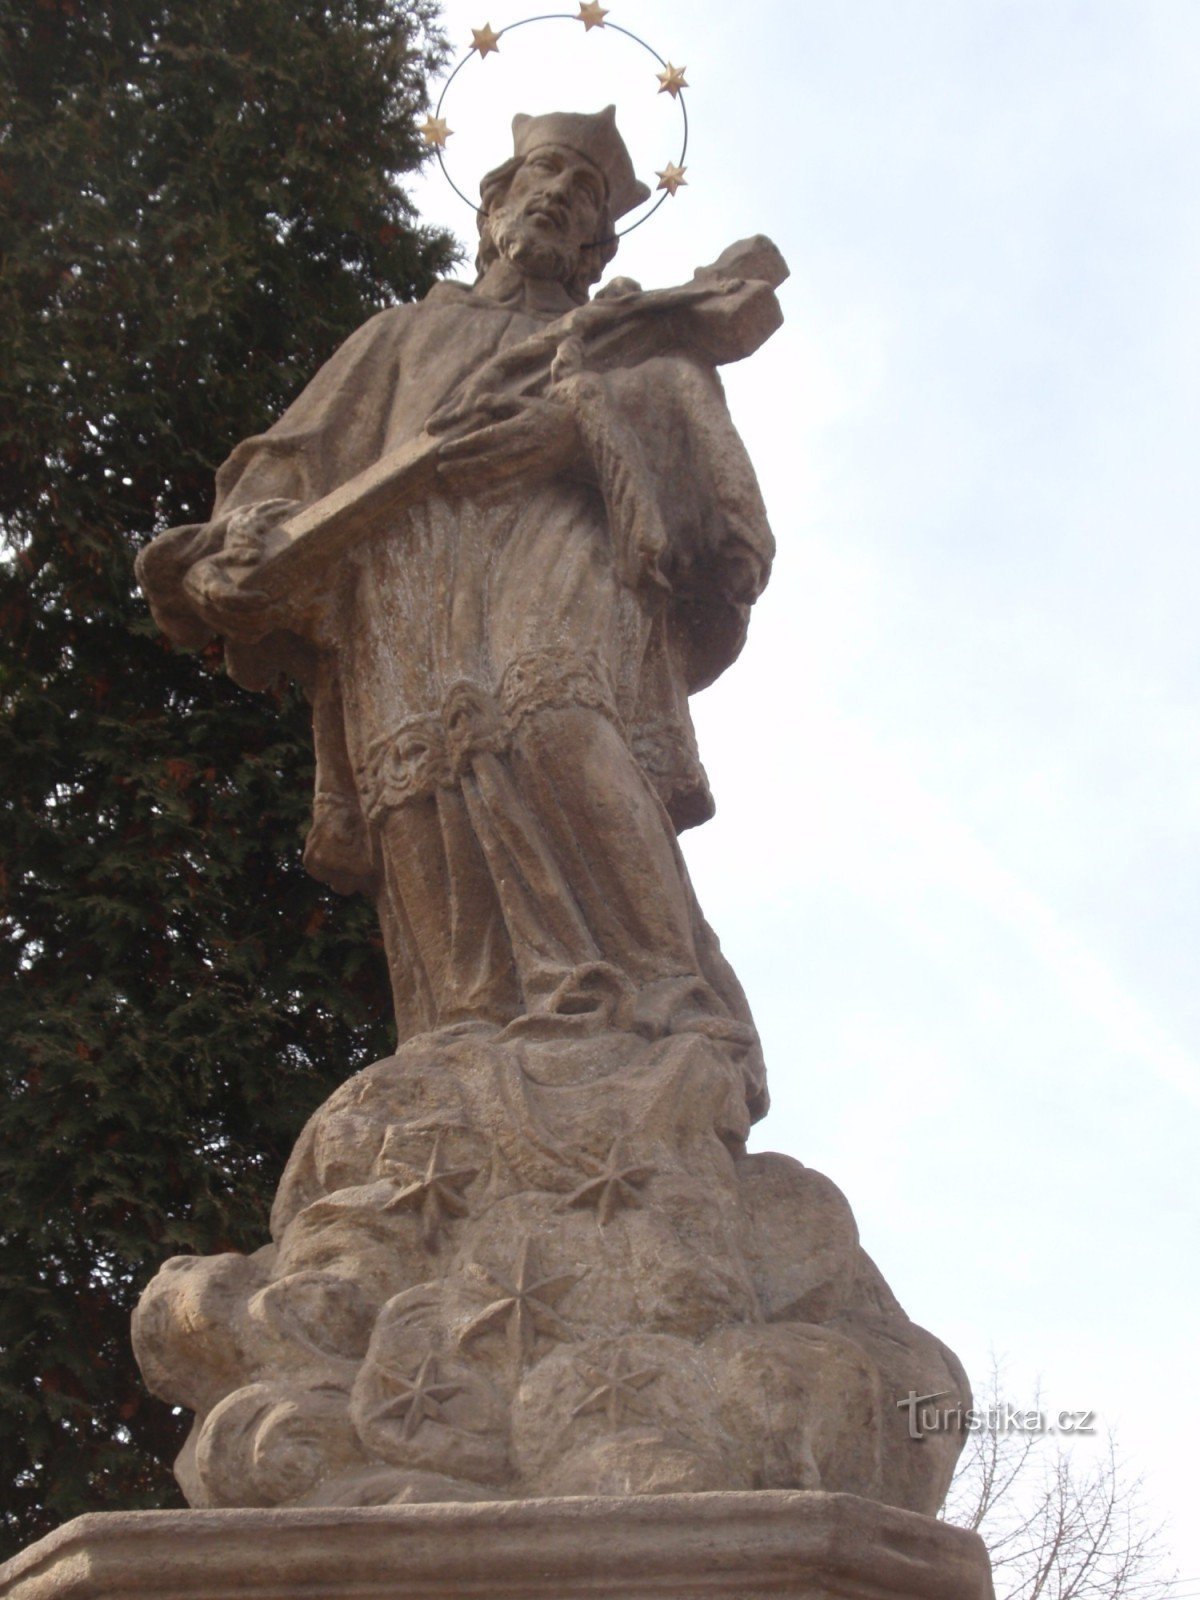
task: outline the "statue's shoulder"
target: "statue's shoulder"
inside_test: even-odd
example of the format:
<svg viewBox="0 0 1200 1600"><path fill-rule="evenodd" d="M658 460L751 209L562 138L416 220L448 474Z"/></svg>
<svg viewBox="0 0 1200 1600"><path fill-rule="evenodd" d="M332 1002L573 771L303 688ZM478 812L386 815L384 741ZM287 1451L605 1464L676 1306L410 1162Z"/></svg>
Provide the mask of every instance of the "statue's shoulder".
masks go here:
<svg viewBox="0 0 1200 1600"><path fill-rule="evenodd" d="M462 283L439 278L420 300L402 302L388 307L376 313L358 328L349 341L371 342L400 335L431 313L472 300L470 286Z"/></svg>
<svg viewBox="0 0 1200 1600"><path fill-rule="evenodd" d="M472 285L457 280L439 279L431 287L422 300L417 304L440 309L445 307L477 302L478 297L474 295Z"/></svg>
<svg viewBox="0 0 1200 1600"><path fill-rule="evenodd" d="M348 335L322 366L310 383L310 389L320 389L329 383L343 384L348 373L371 368L403 341L416 306L407 303L389 307L377 312Z"/></svg>
<svg viewBox="0 0 1200 1600"><path fill-rule="evenodd" d="M437 280L420 300L402 303L385 308L359 327L351 341L363 345L388 344L403 340L414 328L437 317L440 312L471 302L470 286L448 280Z"/></svg>
<svg viewBox="0 0 1200 1600"><path fill-rule="evenodd" d="M418 313L423 302L404 302L386 308L376 313L358 328L352 338L357 341L368 342L391 339L401 334L411 325L414 315Z"/></svg>

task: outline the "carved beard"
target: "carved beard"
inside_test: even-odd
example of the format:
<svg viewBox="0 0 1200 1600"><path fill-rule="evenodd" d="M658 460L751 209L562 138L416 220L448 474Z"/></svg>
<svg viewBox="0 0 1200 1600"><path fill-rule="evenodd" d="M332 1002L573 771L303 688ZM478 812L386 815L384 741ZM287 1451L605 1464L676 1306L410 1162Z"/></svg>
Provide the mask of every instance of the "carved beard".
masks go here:
<svg viewBox="0 0 1200 1600"><path fill-rule="evenodd" d="M581 253L560 235L547 229L543 218L526 216L523 210L500 204L493 209L488 218L488 227L499 255L517 266L530 277L554 281L568 285L574 280L581 267Z"/></svg>

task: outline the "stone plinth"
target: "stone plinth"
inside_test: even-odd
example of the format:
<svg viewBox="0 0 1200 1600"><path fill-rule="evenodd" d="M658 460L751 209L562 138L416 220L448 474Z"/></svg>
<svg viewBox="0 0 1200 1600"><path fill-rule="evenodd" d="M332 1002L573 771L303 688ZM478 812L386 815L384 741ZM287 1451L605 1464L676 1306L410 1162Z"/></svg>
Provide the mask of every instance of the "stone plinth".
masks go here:
<svg viewBox="0 0 1200 1600"><path fill-rule="evenodd" d="M74 1520L0 1568L0 1600L374 1600L583 1600L714 1600L993 1600L988 1560L978 1536L928 1518L847 1495L812 1492L761 1491L614 1499L574 1498L354 1509L235 1510L96 1514Z"/></svg>

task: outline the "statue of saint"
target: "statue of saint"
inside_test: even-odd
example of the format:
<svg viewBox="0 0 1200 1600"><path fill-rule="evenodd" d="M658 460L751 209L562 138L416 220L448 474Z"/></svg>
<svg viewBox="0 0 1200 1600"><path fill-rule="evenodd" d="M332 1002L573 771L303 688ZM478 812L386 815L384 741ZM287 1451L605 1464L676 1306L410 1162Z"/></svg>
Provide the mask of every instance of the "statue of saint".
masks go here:
<svg viewBox="0 0 1200 1600"><path fill-rule="evenodd" d="M338 891L369 893L378 907L391 974L399 1038L465 1024L545 1034L617 1027L653 1038L691 1030L725 1042L744 1057L752 1111L766 1109L761 1060L743 993L697 905L676 835L713 811L687 704L738 655L750 606L765 584L774 547L752 468L727 413L715 365L750 352L779 321L772 289L787 271L767 240L748 241L679 289L647 293L620 277L589 302L589 292L616 250L615 223L649 194L636 178L612 109L514 118L514 155L483 179L476 283L439 282L422 302L382 311L348 340L271 429L239 445L219 472L211 522L164 533L142 552L138 574L163 629L185 647L223 635L231 674L253 689L292 673L312 702L318 778L305 864Z"/></svg>
<svg viewBox="0 0 1200 1600"><path fill-rule="evenodd" d="M955 1357L905 1315L861 1246L850 1208L833 1183L788 1157L745 1151L750 1119L766 1109L762 1057L742 992L696 904L677 837L712 811L687 702L736 658L773 546L752 469L726 412L716 366L749 353L777 326L782 261L767 240L744 241L679 288L646 291L622 278L588 298L615 245L616 220L644 198L611 113L516 118L514 157L483 180L478 280L381 313L349 340L270 431L239 446L221 471L212 521L164 533L141 554L140 576L162 626L184 646L222 635L234 677L253 688L291 672L313 703L318 783L306 863L336 889L375 897L391 967L400 1047L341 1085L304 1128L279 1185L266 1248L168 1260L141 1298L134 1347L151 1390L196 1416L176 1474L193 1506L312 1507L801 1489L861 1508L868 1498L931 1515L942 1501L963 1436L949 1425L915 1446L896 1396L940 1396L964 1415L971 1391ZM979 1548L970 1580L939 1568L940 1593L990 1594ZM912 1530L885 1524L914 1595ZM878 1592L879 1550L865 1545L870 1572L839 1592Z"/></svg>

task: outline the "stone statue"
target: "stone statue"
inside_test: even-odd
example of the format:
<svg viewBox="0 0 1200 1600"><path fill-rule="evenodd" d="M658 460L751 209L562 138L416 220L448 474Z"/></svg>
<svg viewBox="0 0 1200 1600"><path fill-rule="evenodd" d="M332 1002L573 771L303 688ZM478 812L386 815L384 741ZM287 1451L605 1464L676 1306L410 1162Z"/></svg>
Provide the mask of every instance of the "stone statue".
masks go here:
<svg viewBox="0 0 1200 1600"><path fill-rule="evenodd" d="M687 694L712 681L741 649L749 606L765 583L774 547L753 472L730 422L703 336L733 338L733 355L745 354L779 318L768 283L738 289L733 271L787 272L770 248L749 249L721 276L651 307L627 280L584 309L588 290L615 249L614 222L645 197L609 111L515 119L516 155L484 180L478 281L471 289L444 282L420 304L386 310L346 343L269 433L240 445L220 472L213 521L162 536L143 553L140 575L162 626L181 643L222 632L235 678L253 688L290 669L312 698L318 774L308 869L338 890L369 892L379 906L401 1039L455 1022L482 1021L540 1031L614 1017L647 1037L696 1030L754 1047L747 1003L694 899L675 835L713 810L687 707ZM409 475L408 491L349 553L327 552L269 595L258 586L277 527L392 452L420 439L433 477Z"/></svg>
<svg viewBox="0 0 1200 1600"><path fill-rule="evenodd" d="M746 1155L745 1135L767 1104L761 1053L743 993L696 904L676 835L712 813L687 702L736 658L774 549L753 471L724 406L717 365L749 355L778 325L783 262L766 239L745 241L679 288L648 292L621 277L588 297L615 250L615 222L646 197L609 110L515 118L513 156L483 180L478 280L381 313L349 339L272 429L238 447L220 472L212 521L162 534L140 556L139 575L161 626L184 647L222 635L231 673L250 689L290 672L311 698L318 773L307 867L339 891L369 893L378 907L395 995L398 1053L350 1079L310 1121L285 1172L272 1217L272 1242L254 1255L168 1261L142 1298L134 1339L150 1387L197 1416L177 1473L194 1506L357 1505L551 1495L771 1488L837 1488L927 1513L940 1504L961 1440L951 1429L913 1444L899 1400L915 1391L966 1402L966 1379L951 1352L908 1320L859 1246L850 1208L832 1183L783 1155Z"/></svg>

